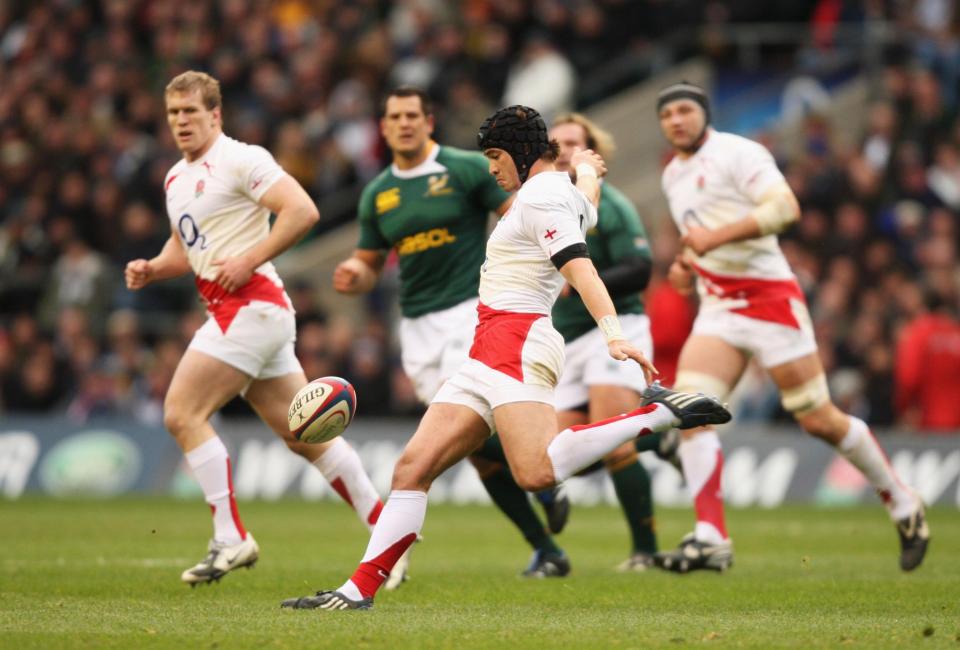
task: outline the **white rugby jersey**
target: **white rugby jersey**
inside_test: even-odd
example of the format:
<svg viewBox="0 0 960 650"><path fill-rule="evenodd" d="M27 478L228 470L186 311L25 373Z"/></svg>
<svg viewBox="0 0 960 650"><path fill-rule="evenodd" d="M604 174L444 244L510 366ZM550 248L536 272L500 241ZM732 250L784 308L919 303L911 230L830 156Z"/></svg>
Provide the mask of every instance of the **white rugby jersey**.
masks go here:
<svg viewBox="0 0 960 650"><path fill-rule="evenodd" d="M693 156L685 159L675 156L663 171L662 188L667 198L672 216L681 232L686 233L688 223L715 229L742 219L755 209L761 196L774 186L786 182L769 151L758 143L734 134L719 132L711 129L705 142ZM740 278L774 279L781 280L795 278L781 251L775 233L753 239L725 244L699 257L696 265L709 272Z"/></svg>
<svg viewBox="0 0 960 650"><path fill-rule="evenodd" d="M597 211L586 196L573 184L567 172L540 172L522 185L507 213L500 219L487 242L486 259L481 269L479 293L481 303L495 310L549 315L564 283L563 278L549 258L573 244L585 244L585 232L597 223Z"/></svg>
<svg viewBox="0 0 960 650"><path fill-rule="evenodd" d="M191 163L182 158L167 174L164 185L167 211L174 233L178 233L194 273L199 291L208 302L211 313L218 318L224 331L241 304L221 305L224 301L233 303L259 300L289 306L289 302L283 292L283 285L270 260L259 266L249 284L231 294L212 282L220 270L211 262L244 253L269 235L269 210L257 203L264 193L286 173L263 147L246 144L221 134L205 155Z"/></svg>

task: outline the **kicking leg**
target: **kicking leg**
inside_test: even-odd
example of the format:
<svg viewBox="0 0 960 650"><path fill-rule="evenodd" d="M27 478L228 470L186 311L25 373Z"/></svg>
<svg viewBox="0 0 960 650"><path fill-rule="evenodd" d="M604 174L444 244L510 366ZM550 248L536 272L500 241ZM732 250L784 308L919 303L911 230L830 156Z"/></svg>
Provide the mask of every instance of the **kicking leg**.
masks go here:
<svg viewBox="0 0 960 650"><path fill-rule="evenodd" d="M427 492L435 479L447 469L476 449L489 434L489 428L484 420L471 408L451 403L434 403L428 409L414 435L408 443L395 467L391 494L375 526L361 563L350 579L336 591L322 591L313 596L285 600L281 606L303 609L362 609L371 607L374 596L399 558L416 539L423 525L427 503Z"/></svg>

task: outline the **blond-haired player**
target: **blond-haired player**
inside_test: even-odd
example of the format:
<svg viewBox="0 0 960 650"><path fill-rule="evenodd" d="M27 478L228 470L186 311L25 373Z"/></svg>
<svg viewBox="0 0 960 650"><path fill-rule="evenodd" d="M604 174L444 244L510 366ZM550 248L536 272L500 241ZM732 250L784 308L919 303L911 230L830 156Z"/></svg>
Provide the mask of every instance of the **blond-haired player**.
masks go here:
<svg viewBox="0 0 960 650"><path fill-rule="evenodd" d="M684 82L662 89L657 104L661 130L676 154L663 171L662 185L685 248L670 269L670 281L682 292L692 292L695 278L701 301L699 313L679 359L676 390L709 392L724 399L739 380L751 355L757 359L780 389L782 403L806 432L827 442L863 473L882 499L901 537L900 568L909 572L922 562L930 538L921 501L897 476L876 439L864 421L842 412L832 403L802 291L778 245L777 235L800 217L799 204L767 149L754 141L710 128L709 100L701 87ZM693 495L697 522L694 532L685 537L677 551L657 555L657 563L668 570L725 569L732 563L732 545L726 531L720 483L723 461L720 441L714 428L687 430L679 450L685 477Z"/></svg>
<svg viewBox="0 0 960 650"><path fill-rule="evenodd" d="M189 585L217 580L233 569L253 565L260 555L257 543L241 522L234 496L228 452L208 420L228 401L241 394L288 447L312 463L371 528L383 507L353 448L343 438L315 446L295 441L288 432L287 409L294 395L308 381L294 353L295 325L293 308L271 260L299 240L319 219L317 208L303 188L277 164L267 150L234 140L223 133L219 82L203 72L189 71L175 77L165 88L166 118L182 158L167 174L164 186L172 233L160 253L152 259L136 259L126 264L126 286L134 291L152 283L193 272L198 290L206 304L209 317L195 335L176 370L164 404L164 423L181 449L212 510L214 530L205 558L183 572L181 579ZM277 214L273 228L269 223L270 212Z"/></svg>

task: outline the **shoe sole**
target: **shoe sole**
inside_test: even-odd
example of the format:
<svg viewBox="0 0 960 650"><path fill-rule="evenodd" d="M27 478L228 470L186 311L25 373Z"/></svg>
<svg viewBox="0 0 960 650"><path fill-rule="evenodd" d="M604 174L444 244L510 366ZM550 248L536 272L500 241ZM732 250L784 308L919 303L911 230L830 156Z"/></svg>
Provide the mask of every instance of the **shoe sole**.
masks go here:
<svg viewBox="0 0 960 650"><path fill-rule="evenodd" d="M681 574L685 574L697 571L704 570L713 571L721 574L733 567L733 558L731 557L717 562L713 564L708 563L703 565L691 566L688 561L680 560L671 563L667 566L664 558L657 557L654 561L654 566L666 571Z"/></svg>
<svg viewBox="0 0 960 650"><path fill-rule="evenodd" d="M204 576L197 580L192 581L184 580L181 578L183 582L193 588L200 584L210 584L214 582L218 582L229 573L242 568L251 569L257 564L259 557L254 557L254 558L244 563L237 565L230 569L218 573L214 575Z"/></svg>

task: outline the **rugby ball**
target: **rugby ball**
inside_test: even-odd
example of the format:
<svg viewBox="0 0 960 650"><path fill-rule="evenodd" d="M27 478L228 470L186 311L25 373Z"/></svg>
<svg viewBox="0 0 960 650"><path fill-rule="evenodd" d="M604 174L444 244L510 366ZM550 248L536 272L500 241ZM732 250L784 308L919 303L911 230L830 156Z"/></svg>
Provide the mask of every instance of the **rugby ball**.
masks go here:
<svg viewBox="0 0 960 650"><path fill-rule="evenodd" d="M356 397L355 390L349 382L339 377L329 376L312 380L296 394L288 410L288 424L290 432L297 440L308 443L323 443L341 435L352 420L356 409Z"/></svg>

